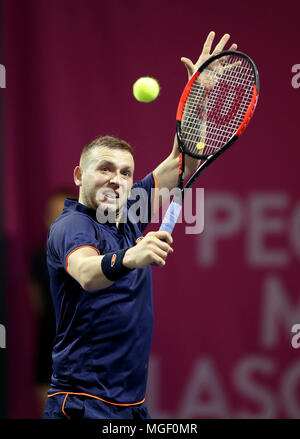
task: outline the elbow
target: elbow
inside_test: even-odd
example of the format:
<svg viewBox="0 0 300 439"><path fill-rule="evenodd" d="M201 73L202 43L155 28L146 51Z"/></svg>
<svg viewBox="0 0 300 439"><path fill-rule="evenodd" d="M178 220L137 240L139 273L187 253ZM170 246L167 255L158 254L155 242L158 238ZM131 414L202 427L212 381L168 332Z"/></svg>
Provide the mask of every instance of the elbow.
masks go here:
<svg viewBox="0 0 300 439"><path fill-rule="evenodd" d="M90 292L99 289L99 279L94 279L94 278L90 276L86 276L82 275L80 279L80 284L84 291Z"/></svg>
<svg viewBox="0 0 300 439"><path fill-rule="evenodd" d="M88 291L93 291L93 289L90 281L88 280L84 281L83 279L80 283L80 284L83 289L84 290L90 292Z"/></svg>
<svg viewBox="0 0 300 439"><path fill-rule="evenodd" d="M109 281L103 274L99 268L96 272L95 270L90 270L88 266L85 264L80 265L78 280L81 286L85 291L90 292L97 290L99 290L107 287L111 285L113 282Z"/></svg>
<svg viewBox="0 0 300 439"><path fill-rule="evenodd" d="M100 275L96 277L82 277L80 280L80 284L83 289L84 290L88 292L97 291L95 290L100 290L109 286L113 283L105 278L103 278L105 277Z"/></svg>
<svg viewBox="0 0 300 439"><path fill-rule="evenodd" d="M87 263L88 259L89 258L85 259L84 259L78 264L77 269L77 276L75 277L78 282L84 291L91 291L96 288L94 288L95 281L92 270L90 268L89 264Z"/></svg>
<svg viewBox="0 0 300 439"><path fill-rule="evenodd" d="M78 281L83 290L87 291L91 291L94 289L95 289L93 285L94 284L94 280L90 275L90 274L83 269L81 269L79 274Z"/></svg>
<svg viewBox="0 0 300 439"><path fill-rule="evenodd" d="M69 274L74 277L75 280L79 283L83 290L89 291L88 290L90 287L90 281L87 275L83 269L82 270L82 266L79 266L76 273L68 271Z"/></svg>

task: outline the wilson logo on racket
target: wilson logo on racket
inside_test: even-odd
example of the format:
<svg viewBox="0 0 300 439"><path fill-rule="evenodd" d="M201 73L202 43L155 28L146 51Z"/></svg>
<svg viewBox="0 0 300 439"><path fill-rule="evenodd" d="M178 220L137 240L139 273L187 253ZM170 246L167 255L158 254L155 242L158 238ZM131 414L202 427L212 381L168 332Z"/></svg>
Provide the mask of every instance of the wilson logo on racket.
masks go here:
<svg viewBox="0 0 300 439"><path fill-rule="evenodd" d="M116 261L116 254L113 254L112 258L111 259L111 267L113 267Z"/></svg>
<svg viewBox="0 0 300 439"><path fill-rule="evenodd" d="M212 121L217 125L224 125L229 123L236 115L240 108L241 103L246 92L245 88L239 85L230 86L232 85L221 81L218 85L219 90L218 91L217 97L214 108L209 112L207 114L207 120ZM231 106L226 105L226 100L229 100Z"/></svg>

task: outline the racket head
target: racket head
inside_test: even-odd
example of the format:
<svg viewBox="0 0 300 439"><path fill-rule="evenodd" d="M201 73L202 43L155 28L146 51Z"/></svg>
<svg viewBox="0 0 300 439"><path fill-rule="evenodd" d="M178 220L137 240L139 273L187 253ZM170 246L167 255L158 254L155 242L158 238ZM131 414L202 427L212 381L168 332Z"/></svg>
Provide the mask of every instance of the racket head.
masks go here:
<svg viewBox="0 0 300 439"><path fill-rule="evenodd" d="M216 154L219 155L222 148L227 149L243 132L248 125L253 115L258 99L260 86L258 70L252 59L247 55L238 51L224 51L212 56L199 67L195 72L185 87L178 105L176 117L176 130L180 149L189 156L199 159L206 159Z"/></svg>

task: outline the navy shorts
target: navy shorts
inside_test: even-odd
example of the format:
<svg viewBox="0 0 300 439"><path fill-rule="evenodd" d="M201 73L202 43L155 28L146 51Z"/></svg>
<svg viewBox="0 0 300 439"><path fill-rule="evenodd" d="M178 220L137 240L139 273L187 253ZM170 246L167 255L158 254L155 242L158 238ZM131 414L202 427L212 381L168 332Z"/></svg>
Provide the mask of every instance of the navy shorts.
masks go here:
<svg viewBox="0 0 300 439"><path fill-rule="evenodd" d="M146 406L145 403L129 406L122 406L106 403L98 399L84 395L76 395L68 393L51 395L48 398L44 414L44 419L151 419Z"/></svg>

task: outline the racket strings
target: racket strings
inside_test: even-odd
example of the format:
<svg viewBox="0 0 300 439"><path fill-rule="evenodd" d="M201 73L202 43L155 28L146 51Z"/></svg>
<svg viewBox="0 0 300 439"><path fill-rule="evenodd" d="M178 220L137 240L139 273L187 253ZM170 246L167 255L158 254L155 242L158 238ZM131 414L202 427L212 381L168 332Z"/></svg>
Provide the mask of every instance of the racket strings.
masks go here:
<svg viewBox="0 0 300 439"><path fill-rule="evenodd" d="M243 57L229 55L221 58L208 65L193 83L184 108L181 124L181 135L186 151L198 156L205 155L211 155L227 143L236 132L243 122L253 96L254 76L253 70L251 64Z"/></svg>

